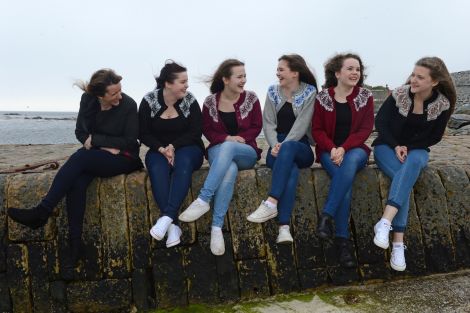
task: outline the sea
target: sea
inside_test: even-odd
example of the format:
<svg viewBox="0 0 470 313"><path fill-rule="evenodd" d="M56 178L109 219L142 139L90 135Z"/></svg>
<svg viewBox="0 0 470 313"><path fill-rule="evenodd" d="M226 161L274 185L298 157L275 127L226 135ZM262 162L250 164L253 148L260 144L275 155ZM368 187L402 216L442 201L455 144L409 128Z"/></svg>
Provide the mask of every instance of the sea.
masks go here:
<svg viewBox="0 0 470 313"><path fill-rule="evenodd" d="M78 143L74 133L76 121L77 112L36 112L30 111L26 112L14 111L0 111L0 144L53 144Z"/></svg>

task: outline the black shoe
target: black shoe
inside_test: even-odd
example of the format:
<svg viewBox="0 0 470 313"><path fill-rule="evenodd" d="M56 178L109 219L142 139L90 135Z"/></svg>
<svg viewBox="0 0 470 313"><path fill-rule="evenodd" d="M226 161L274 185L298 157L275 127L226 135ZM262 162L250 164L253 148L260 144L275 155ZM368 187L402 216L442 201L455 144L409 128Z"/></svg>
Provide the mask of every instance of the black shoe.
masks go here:
<svg viewBox="0 0 470 313"><path fill-rule="evenodd" d="M349 240L345 238L344 238L339 237L335 238L335 244L337 248L338 254L339 262L342 267L349 268L353 268L357 266L357 264L353 254L351 251L351 246Z"/></svg>
<svg viewBox="0 0 470 313"><path fill-rule="evenodd" d="M8 208L7 213L14 221L29 227L33 229L36 229L45 225L46 224L50 214L48 210L44 207L39 205L30 209L26 209Z"/></svg>
<svg viewBox="0 0 470 313"><path fill-rule="evenodd" d="M332 239L334 232L334 225L332 217L328 214L322 213L319 218L316 231L318 236L322 239Z"/></svg>

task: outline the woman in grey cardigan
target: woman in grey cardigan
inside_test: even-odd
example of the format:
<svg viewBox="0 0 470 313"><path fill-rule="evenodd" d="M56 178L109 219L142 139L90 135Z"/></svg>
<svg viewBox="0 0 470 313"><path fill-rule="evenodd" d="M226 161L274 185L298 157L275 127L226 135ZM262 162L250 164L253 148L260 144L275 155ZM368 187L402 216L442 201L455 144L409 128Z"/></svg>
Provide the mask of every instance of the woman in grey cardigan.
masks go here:
<svg viewBox="0 0 470 313"><path fill-rule="evenodd" d="M279 233L276 243L289 243L293 241L289 228L290 217L295 199L295 193L300 169L310 167L315 159L310 145L314 143L311 134L311 120L313 112L313 106L317 90L316 80L305 61L300 55L293 54L280 56L276 74L280 83L269 87L263 114L263 125L264 133L270 147L267 154L266 163L272 170L272 179L271 188L266 200L261 203L257 210L247 217L250 222L261 223L277 216L279 211Z"/></svg>

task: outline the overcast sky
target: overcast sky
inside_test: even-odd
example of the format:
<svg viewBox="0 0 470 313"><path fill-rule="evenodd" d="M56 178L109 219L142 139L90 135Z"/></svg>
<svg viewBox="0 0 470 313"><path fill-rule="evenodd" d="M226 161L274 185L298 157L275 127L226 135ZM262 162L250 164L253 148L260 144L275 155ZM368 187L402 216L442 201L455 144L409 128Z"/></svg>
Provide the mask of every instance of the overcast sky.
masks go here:
<svg viewBox="0 0 470 313"><path fill-rule="evenodd" d="M263 102L268 85L276 82L277 57L287 53L298 53L304 57L316 74L319 84L324 83L323 64L333 53L348 51L360 54L367 68L367 84L397 86L403 83L411 71L416 60L423 56L439 56L444 60L451 72L470 70L470 0L393 0L385 1L361 0L353 1L325 0L321 1L267 0L210 1L206 0L179 1L137 0L74 0L9 1L1 0L0 5L0 111L78 111L81 91L72 85L75 79L87 80L95 70L106 67L112 68L123 77L123 91L140 103L143 95L155 87L154 75L158 73L165 60L171 58L188 68L190 88L201 104L210 91L202 81L226 58L237 58L245 62L248 82L245 89L254 90Z"/></svg>

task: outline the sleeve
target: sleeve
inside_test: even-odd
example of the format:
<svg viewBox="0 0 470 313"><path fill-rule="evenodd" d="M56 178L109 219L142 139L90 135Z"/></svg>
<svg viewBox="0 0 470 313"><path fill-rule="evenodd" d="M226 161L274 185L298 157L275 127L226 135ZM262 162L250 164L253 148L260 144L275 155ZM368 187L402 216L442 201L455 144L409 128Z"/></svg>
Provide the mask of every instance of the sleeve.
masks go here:
<svg viewBox="0 0 470 313"><path fill-rule="evenodd" d="M153 150L158 150L162 145L160 141L152 134L151 127L151 115L150 108L148 102L143 98L139 107L138 117L139 115L139 135L140 141L148 147Z"/></svg>
<svg viewBox="0 0 470 313"><path fill-rule="evenodd" d="M265 137L270 147L272 148L278 143L277 136L277 130L276 132L277 124L277 120L276 111L274 105L270 99L268 95L266 97L265 104L263 112L263 129Z"/></svg>
<svg viewBox="0 0 470 313"><path fill-rule="evenodd" d="M373 98L374 97L370 96L367 101L365 111L361 115L361 120L357 122L359 122L359 127L350 134L345 141L341 146L346 151L361 146L367 140L373 129L374 119L374 107Z"/></svg>
<svg viewBox="0 0 470 313"><path fill-rule="evenodd" d="M83 144L84 144L90 133L89 126L89 124L85 115L86 110L87 112L87 107L89 103L89 97L84 93L81 98L79 111L78 114L76 124L75 134L77 139Z"/></svg>
<svg viewBox="0 0 470 313"><path fill-rule="evenodd" d="M191 105L189 119L189 126L185 133L174 141L172 143L175 149L180 147L197 143L200 139L202 135L202 116L200 108L198 102L194 101Z"/></svg>
<svg viewBox="0 0 470 313"><path fill-rule="evenodd" d="M408 150L409 149L427 149L432 146L438 143L442 140L443 135L444 135L447 124L450 117L450 109L443 111L437 119L436 122L433 127L432 131L425 142L424 141L422 145L407 145Z"/></svg>
<svg viewBox="0 0 470 313"><path fill-rule="evenodd" d="M249 128L241 130L238 134L240 136L244 138L246 142L254 141L260 133L262 128L262 117L260 104L259 100L255 100L257 101L253 104L253 108L250 113L251 115L250 120L250 124Z"/></svg>
<svg viewBox="0 0 470 313"><path fill-rule="evenodd" d="M390 126L392 122L392 117L396 115L396 111L397 109L395 100L391 94L384 102L380 108L376 116L375 123L376 128L381 139L392 148L398 147L398 141L393 135Z"/></svg>
<svg viewBox="0 0 470 313"><path fill-rule="evenodd" d="M202 130L204 135L210 143L215 144L221 143L225 141L225 139L228 135L225 133L221 133L221 132L214 129L215 124L211 117L210 118L209 110L207 106L203 106L202 114L203 120L203 128Z"/></svg>
<svg viewBox="0 0 470 313"><path fill-rule="evenodd" d="M125 114L123 130L121 136L113 136L104 134L94 133L92 135L92 145L96 147L106 147L115 148L121 150L129 150L137 146L138 146L139 127L137 109L137 104L131 99L127 104L128 108L121 113Z"/></svg>
<svg viewBox="0 0 470 313"><path fill-rule="evenodd" d="M297 141L304 137L308 130L311 124L314 108L314 103L316 96L316 92L314 92L305 102L297 116L295 122L284 141Z"/></svg>
<svg viewBox="0 0 470 313"><path fill-rule="evenodd" d="M325 121L324 114L325 112L323 108L320 104L318 100L316 100L314 106L314 111L312 119L312 136L318 147L322 150L330 152L335 146L333 142L329 137L326 132L326 126L324 122Z"/></svg>

